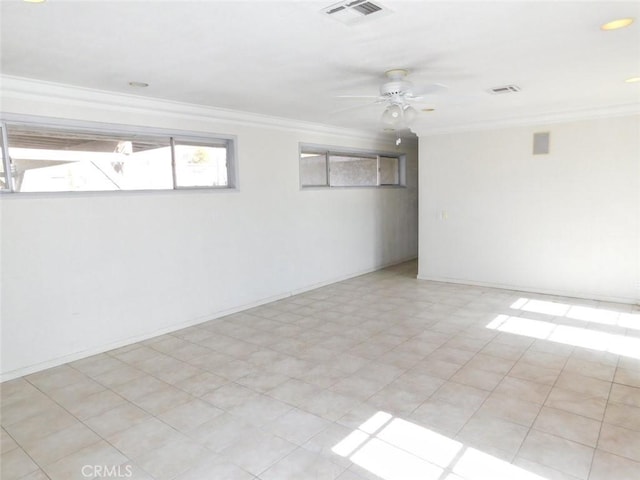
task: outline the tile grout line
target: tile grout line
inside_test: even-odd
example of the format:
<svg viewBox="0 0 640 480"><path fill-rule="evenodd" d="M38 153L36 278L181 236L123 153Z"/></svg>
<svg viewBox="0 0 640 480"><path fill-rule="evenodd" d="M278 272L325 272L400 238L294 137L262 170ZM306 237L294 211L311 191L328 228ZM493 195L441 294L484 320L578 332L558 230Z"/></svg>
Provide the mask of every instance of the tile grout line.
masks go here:
<svg viewBox="0 0 640 480"><path fill-rule="evenodd" d="M594 450L589 468L589 473L588 478L591 477L593 466L595 460L595 456L600 442L600 438L605 421L607 410L609 406L609 401L615 380L616 375L620 361L620 357L621 356L617 355L615 369L610 384L602 420L600 423L600 426L595 444Z"/></svg>
<svg viewBox="0 0 640 480"><path fill-rule="evenodd" d="M571 352L565 359L563 366L544 399L540 406L540 407L527 432L513 458L516 459L520 453L524 444L534 428L534 426L542 411L547 401L558 381L567 364L570 357L573 352L575 347L572 347ZM525 351L520 358L522 358L531 348L535 342L534 341ZM556 469L547 465L543 465L548 468Z"/></svg>

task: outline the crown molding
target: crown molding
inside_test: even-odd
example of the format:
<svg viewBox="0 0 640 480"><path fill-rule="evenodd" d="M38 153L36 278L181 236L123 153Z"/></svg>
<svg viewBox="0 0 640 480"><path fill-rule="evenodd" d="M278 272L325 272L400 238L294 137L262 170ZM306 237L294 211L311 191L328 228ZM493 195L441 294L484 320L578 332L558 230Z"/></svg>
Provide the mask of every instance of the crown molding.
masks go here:
<svg viewBox="0 0 640 480"><path fill-rule="evenodd" d="M640 103L619 105L542 113L534 115L501 118L441 127L430 127L426 125L417 125L413 128L419 136L423 137L446 134L490 130L502 128L551 124L625 116L640 115Z"/></svg>
<svg viewBox="0 0 640 480"><path fill-rule="evenodd" d="M305 133L312 133L382 142L387 142L395 140L395 135L383 132L349 128L229 109L199 105L122 93L118 93L14 76L0 75L0 92L3 108L7 100L29 101L38 103L107 110L135 114L158 114L181 119L204 120L226 126L242 126L268 128ZM548 124L640 114L640 103L636 103L584 109L548 112L525 116L499 118L461 124L438 126L416 123L411 129L419 137L456 133L488 130L502 128ZM23 111L17 112L7 111L2 108L2 113L28 114Z"/></svg>
<svg viewBox="0 0 640 480"><path fill-rule="evenodd" d="M205 120L225 125L259 127L307 133L316 133L378 141L392 141L391 136L381 132L348 128L242 111L193 104L154 98L87 88L14 76L0 75L0 90L3 108L8 100L16 100L47 103L83 108L94 108L136 114L160 114L175 118ZM2 107L2 113L14 113L25 114L29 112L19 112L5 111Z"/></svg>

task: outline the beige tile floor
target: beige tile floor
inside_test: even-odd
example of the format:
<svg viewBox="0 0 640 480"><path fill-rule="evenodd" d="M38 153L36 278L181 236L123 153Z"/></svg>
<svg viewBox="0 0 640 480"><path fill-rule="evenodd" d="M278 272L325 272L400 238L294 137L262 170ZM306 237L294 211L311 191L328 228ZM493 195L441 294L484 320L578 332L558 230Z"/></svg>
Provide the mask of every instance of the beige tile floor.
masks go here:
<svg viewBox="0 0 640 480"><path fill-rule="evenodd" d="M113 478L197 480L319 480L328 479L441 480L640 479L640 310L631 306L415 280L416 264L411 262L14 380L2 384L2 480Z"/></svg>

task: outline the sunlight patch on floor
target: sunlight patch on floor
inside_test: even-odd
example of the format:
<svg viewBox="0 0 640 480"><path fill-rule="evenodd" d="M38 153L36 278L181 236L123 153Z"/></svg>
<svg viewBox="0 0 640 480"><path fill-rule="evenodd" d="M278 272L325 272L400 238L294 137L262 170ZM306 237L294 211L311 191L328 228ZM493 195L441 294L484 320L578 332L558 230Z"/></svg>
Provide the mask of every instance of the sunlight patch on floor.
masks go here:
<svg viewBox="0 0 640 480"><path fill-rule="evenodd" d="M343 457L349 458L352 462L383 480L441 480L452 479L475 480L494 480L498 478L507 478L511 480L547 480L542 477L493 456L469 447L457 441L424 427L384 412L377 412L360 426L332 448L333 452Z"/></svg>
<svg viewBox="0 0 640 480"><path fill-rule="evenodd" d="M540 320L529 319L522 317L515 317L502 314L498 316L485 327L490 329L549 341L574 346L600 351L613 353L633 358L640 359L640 338L631 337L578 327L568 326Z"/></svg>
<svg viewBox="0 0 640 480"><path fill-rule="evenodd" d="M531 299L523 297L519 299L510 306L511 309L543 314L555 317L561 317L588 322L640 330L640 313L631 313L599 308L548 301Z"/></svg>

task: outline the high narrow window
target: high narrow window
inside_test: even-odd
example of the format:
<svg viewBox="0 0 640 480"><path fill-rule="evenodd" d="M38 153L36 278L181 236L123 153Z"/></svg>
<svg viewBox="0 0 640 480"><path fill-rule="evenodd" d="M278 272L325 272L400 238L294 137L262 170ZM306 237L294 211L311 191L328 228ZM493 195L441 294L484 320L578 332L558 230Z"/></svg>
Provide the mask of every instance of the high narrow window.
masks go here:
<svg viewBox="0 0 640 480"><path fill-rule="evenodd" d="M42 127L38 125L9 124L5 127L8 148L3 148L3 152L9 152L11 175L4 175L5 161L0 176L3 187L9 185L7 177L12 180L15 192L61 192L84 191L151 190L160 190L184 187L230 187L231 140L217 139L198 141L175 139L170 135L152 135L132 133L118 133L94 130Z"/></svg>
<svg viewBox="0 0 640 480"><path fill-rule="evenodd" d="M389 186L403 186L404 155L395 156L373 152L351 152L339 149L335 150L321 147L301 145L300 154L300 182L302 187L366 187Z"/></svg>

